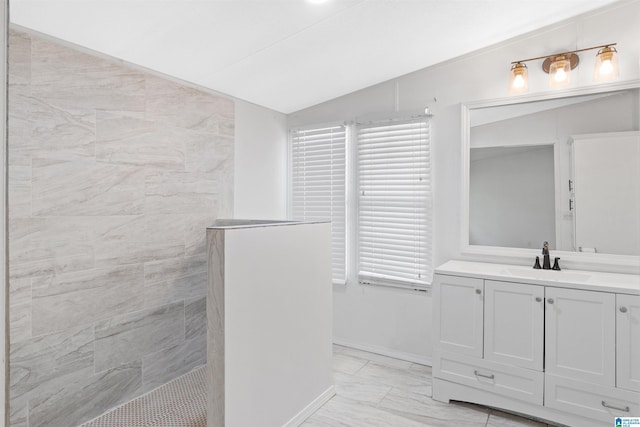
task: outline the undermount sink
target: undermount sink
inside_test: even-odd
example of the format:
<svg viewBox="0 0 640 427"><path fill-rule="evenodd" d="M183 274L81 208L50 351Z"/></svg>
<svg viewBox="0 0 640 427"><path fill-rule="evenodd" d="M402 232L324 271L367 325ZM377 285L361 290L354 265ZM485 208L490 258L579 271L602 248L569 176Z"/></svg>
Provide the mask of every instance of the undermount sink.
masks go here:
<svg viewBox="0 0 640 427"><path fill-rule="evenodd" d="M593 276L584 272L579 273L570 271L559 270L547 270L518 267L513 268L508 268L501 270L501 274L508 276L519 277L553 281L572 282L587 282Z"/></svg>

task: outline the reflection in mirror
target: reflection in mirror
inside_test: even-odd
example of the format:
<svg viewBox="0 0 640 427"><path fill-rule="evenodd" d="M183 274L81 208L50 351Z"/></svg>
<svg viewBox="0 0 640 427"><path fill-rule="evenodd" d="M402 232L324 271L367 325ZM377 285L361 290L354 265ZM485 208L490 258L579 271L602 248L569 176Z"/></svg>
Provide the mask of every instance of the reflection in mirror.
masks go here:
<svg viewBox="0 0 640 427"><path fill-rule="evenodd" d="M540 236L548 236L551 247L555 246L555 201L553 145L540 145L520 147L492 147L472 148L470 154L470 183L469 206L470 217L469 232L469 244L476 245L534 248L541 247Z"/></svg>
<svg viewBox="0 0 640 427"><path fill-rule="evenodd" d="M640 255L639 231L629 239L640 217L640 203L628 203L629 198L640 199L637 176L640 165L640 101L638 89L617 91L482 108L469 109L470 130L469 193L469 245L523 248L539 248L546 239L555 250L593 252L626 255ZM597 139L603 148L595 157L591 156L589 165L576 168L574 151L579 144L581 153ZM586 233L603 225L619 222L621 217L628 221L624 225L608 227L603 233ZM598 175L602 177L615 176L615 184L609 179L603 191L602 179L588 179L583 176ZM628 159L625 167L615 168L622 158ZM575 177L576 170L589 171L580 178ZM626 196L612 200L611 193ZM625 143L612 143L625 136Z"/></svg>

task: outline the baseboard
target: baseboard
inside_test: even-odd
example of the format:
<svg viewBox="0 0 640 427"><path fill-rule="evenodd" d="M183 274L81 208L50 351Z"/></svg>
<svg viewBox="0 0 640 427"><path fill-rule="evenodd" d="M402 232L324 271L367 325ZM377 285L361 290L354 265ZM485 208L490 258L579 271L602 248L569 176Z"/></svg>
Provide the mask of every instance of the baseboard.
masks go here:
<svg viewBox="0 0 640 427"><path fill-rule="evenodd" d="M301 411L288 421L283 427L298 427L308 418L314 413L328 401L336 394L335 388L332 384L328 389L315 399Z"/></svg>
<svg viewBox="0 0 640 427"><path fill-rule="evenodd" d="M422 355L403 352L387 348L362 344L336 337L334 337L333 342L334 344L353 348L398 359L420 364L428 366L432 366L432 360Z"/></svg>

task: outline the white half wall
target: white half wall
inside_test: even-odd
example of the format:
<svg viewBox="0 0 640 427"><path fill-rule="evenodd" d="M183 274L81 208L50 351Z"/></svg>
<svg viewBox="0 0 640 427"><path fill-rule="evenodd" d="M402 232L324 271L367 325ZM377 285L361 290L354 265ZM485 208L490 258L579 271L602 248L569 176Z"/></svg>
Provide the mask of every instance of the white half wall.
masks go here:
<svg viewBox="0 0 640 427"><path fill-rule="evenodd" d="M369 115L382 115L400 111L415 111L429 107L432 113L432 155L434 202L434 234L433 263L437 266L450 259L460 258L461 184L461 103L507 97L510 62L519 59L547 55L561 51L615 42L620 53L620 81L631 81L640 78L640 0L624 0L613 5L432 67L424 69L289 115L288 126L293 127L355 119ZM343 291L334 288L334 339L344 343L352 343L391 354L418 354L429 360L431 356L431 299L412 291L371 289L350 282ZM574 72L570 89L593 86L592 75L596 52L581 53L581 64ZM531 62L529 73L530 94L549 92L546 74L541 71L541 63Z"/></svg>
<svg viewBox="0 0 640 427"><path fill-rule="evenodd" d="M278 112L246 102L237 100L235 104L236 110L234 185L234 217L241 219L285 219L286 215L287 137L286 116Z"/></svg>

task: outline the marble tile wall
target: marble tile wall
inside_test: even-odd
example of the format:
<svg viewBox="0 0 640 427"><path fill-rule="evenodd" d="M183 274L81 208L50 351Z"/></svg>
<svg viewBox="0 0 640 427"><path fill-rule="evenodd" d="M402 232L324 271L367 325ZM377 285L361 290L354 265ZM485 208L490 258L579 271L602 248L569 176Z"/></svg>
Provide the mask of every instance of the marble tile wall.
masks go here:
<svg viewBox="0 0 640 427"><path fill-rule="evenodd" d="M159 386L206 362L206 228L215 218L231 215L234 139L234 101L199 91L24 33L11 30L9 52L9 131L10 393L11 426L75 426L112 407Z"/></svg>

